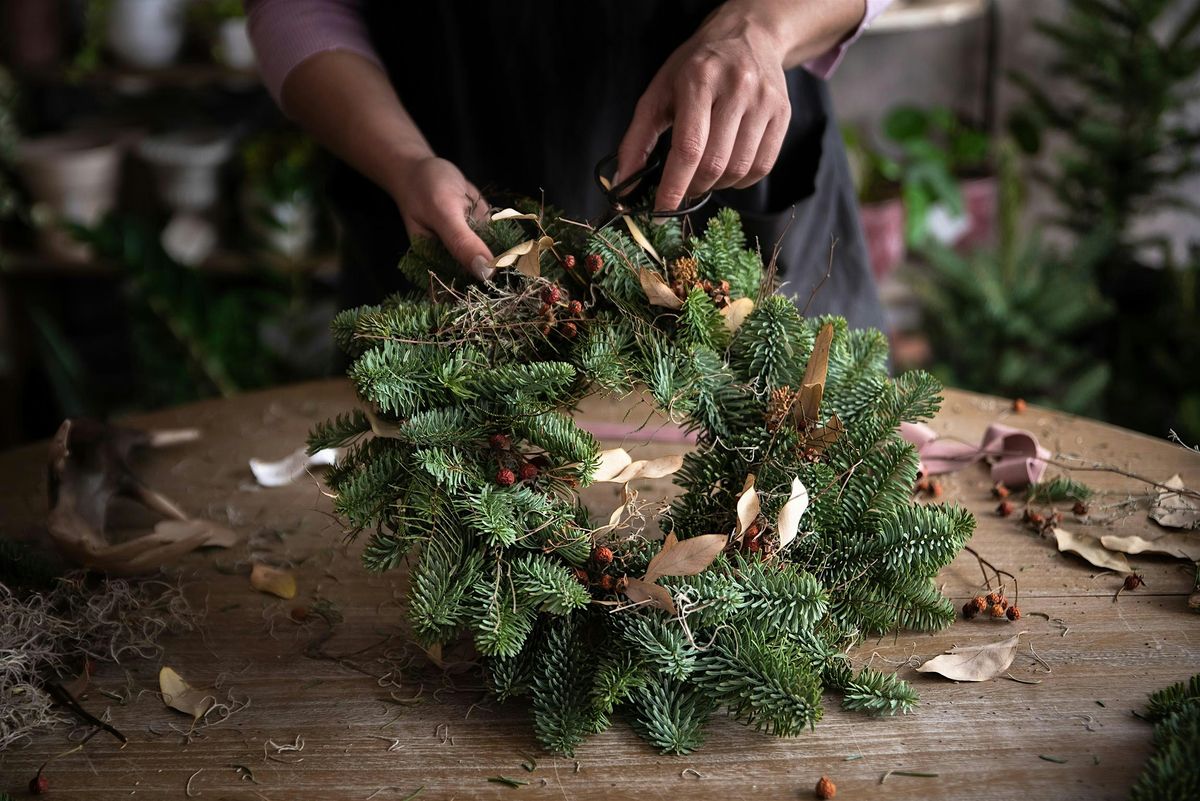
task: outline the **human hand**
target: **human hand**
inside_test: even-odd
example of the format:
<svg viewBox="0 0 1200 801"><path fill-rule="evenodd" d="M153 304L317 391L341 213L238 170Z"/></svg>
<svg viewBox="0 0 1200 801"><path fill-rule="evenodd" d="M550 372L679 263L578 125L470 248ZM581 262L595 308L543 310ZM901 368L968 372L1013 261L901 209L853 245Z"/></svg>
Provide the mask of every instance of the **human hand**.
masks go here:
<svg viewBox="0 0 1200 801"><path fill-rule="evenodd" d="M449 161L430 155L412 161L400 171L392 192L410 239L418 237L436 237L459 263L480 280L487 280L495 273L491 265L492 253L468 223L468 218L481 219L488 208L478 189Z"/></svg>
<svg viewBox="0 0 1200 801"><path fill-rule="evenodd" d="M672 141L656 196L655 209L678 209L685 197L698 195L713 189L748 187L767 175L777 159L791 114L784 69L787 48L778 43L770 29L726 4L704 22L700 29L668 58L638 102L632 122L619 147L617 181L643 167L662 133L671 128Z"/></svg>

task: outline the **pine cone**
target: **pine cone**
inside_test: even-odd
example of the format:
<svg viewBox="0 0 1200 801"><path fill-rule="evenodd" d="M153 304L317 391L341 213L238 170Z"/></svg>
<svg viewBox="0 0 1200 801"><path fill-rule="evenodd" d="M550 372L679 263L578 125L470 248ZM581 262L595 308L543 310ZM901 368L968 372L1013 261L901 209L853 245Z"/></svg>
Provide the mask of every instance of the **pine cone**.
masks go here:
<svg viewBox="0 0 1200 801"><path fill-rule="evenodd" d="M672 287L678 293L677 285L684 289L684 294L699 281L698 266L696 259L689 257L682 257L677 259L671 264L670 272Z"/></svg>
<svg viewBox="0 0 1200 801"><path fill-rule="evenodd" d="M790 387L782 386L773 390L769 399L765 417L767 429L773 433L781 427L789 412L794 401L795 393Z"/></svg>

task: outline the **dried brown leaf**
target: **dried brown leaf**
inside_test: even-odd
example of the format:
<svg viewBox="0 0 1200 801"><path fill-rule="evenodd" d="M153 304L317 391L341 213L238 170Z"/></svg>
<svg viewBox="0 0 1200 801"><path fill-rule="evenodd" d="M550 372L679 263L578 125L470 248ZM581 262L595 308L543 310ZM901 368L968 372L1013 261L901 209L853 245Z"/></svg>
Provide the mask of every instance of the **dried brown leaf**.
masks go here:
<svg viewBox="0 0 1200 801"><path fill-rule="evenodd" d="M682 467L683 455L679 454L660 457L652 460L641 460L633 461L616 476L606 480L618 483L626 483L641 478L649 479L665 477L674 474Z"/></svg>
<svg viewBox="0 0 1200 801"><path fill-rule="evenodd" d="M291 599L295 597L297 590L297 585L295 577L291 572L270 566L260 562L253 563L250 578L250 584L258 591L274 595L284 599Z"/></svg>
<svg viewBox="0 0 1200 801"><path fill-rule="evenodd" d="M630 216L626 215L622 218L635 242L653 258L655 262L662 264L663 260L641 229Z"/></svg>
<svg viewBox="0 0 1200 801"><path fill-rule="evenodd" d="M1200 535L1175 532L1164 532L1156 537L1132 535L1106 535L1101 538L1101 544L1108 549L1128 554L1151 553L1160 554L1200 562Z"/></svg>
<svg viewBox="0 0 1200 801"><path fill-rule="evenodd" d="M516 263L517 271L529 278L536 278L541 276L540 261L541 253L554 246L554 240L548 236L543 236L535 242L533 247L527 252L518 256Z"/></svg>
<svg viewBox="0 0 1200 801"><path fill-rule="evenodd" d="M1179 493L1186 488L1180 475L1176 474L1163 483L1172 489L1159 488L1157 496L1150 506L1149 517L1161 526L1182 529L1200 529L1200 506L1193 500Z"/></svg>
<svg viewBox="0 0 1200 801"><path fill-rule="evenodd" d="M994 643L979 646L955 647L945 654L932 658L915 669L919 672L933 672L952 680L976 682L989 680L996 677L1008 669L1014 660L1019 644L1019 637L1026 632L1020 632L1010 638Z"/></svg>
<svg viewBox="0 0 1200 801"><path fill-rule="evenodd" d="M1094 566L1104 569L1125 573L1131 572L1131 568L1124 554L1111 551L1105 548L1100 539L1086 534L1079 534L1060 528L1055 528L1054 533L1059 550L1076 554Z"/></svg>
<svg viewBox="0 0 1200 801"><path fill-rule="evenodd" d="M776 527L779 538L779 547L783 548L790 544L796 537L801 519L809 505L809 492L797 476L792 482L789 498L780 510L777 520Z"/></svg>
<svg viewBox="0 0 1200 801"><path fill-rule="evenodd" d="M671 289L661 274L651 270L643 268L638 271L639 282L648 299L650 305L662 307L673 310L679 310L684 303Z"/></svg>
<svg viewBox="0 0 1200 801"><path fill-rule="evenodd" d="M494 213L490 218L492 222L496 222L504 220L538 220L538 215L531 213L524 213L512 208L505 208Z"/></svg>
<svg viewBox="0 0 1200 801"><path fill-rule="evenodd" d="M599 464L592 477L593 482L604 482L611 481L632 463L632 457L622 448L616 448L603 451L599 454Z"/></svg>
<svg viewBox="0 0 1200 801"><path fill-rule="evenodd" d="M732 301L720 311L724 319L727 330L732 334L737 331L754 308L754 302L749 298L742 297Z"/></svg>
<svg viewBox="0 0 1200 801"><path fill-rule="evenodd" d="M678 613L669 591L660 585L647 581L635 578L627 578L624 593L629 600L635 603L644 603L648 606L663 609L673 615Z"/></svg>
<svg viewBox="0 0 1200 801"><path fill-rule="evenodd" d="M237 544L239 537L235 531L212 521L200 519L174 520L168 519L157 522L154 528L155 534L163 536L173 541L182 540L200 535L205 535L196 547L213 547L230 548Z"/></svg>
<svg viewBox="0 0 1200 801"><path fill-rule="evenodd" d="M743 488L737 499L736 507L737 515L737 527L735 533L740 535L752 524L759 514L761 509L760 499L754 485L756 480L754 474L749 474L745 482Z"/></svg>
<svg viewBox="0 0 1200 801"><path fill-rule="evenodd" d="M816 338L806 369L801 385L817 384L824 385L826 382L829 358L834 329L832 323L826 323L821 328Z"/></svg>
<svg viewBox="0 0 1200 801"><path fill-rule="evenodd" d="M160 668L159 679L160 691L164 704L168 707L184 713L190 715L194 720L205 714L215 701L215 697L211 694L191 687L175 670L167 666Z"/></svg>
<svg viewBox="0 0 1200 801"><path fill-rule="evenodd" d="M826 424L815 427L804 436L803 445L820 453L837 441L844 432L844 426L835 413Z"/></svg>
<svg viewBox="0 0 1200 801"><path fill-rule="evenodd" d="M708 534L681 540L674 540L673 535L664 540L664 546L648 565L644 580L652 583L662 576L685 576L698 574L708 567L722 551L727 543L727 536L720 534Z"/></svg>

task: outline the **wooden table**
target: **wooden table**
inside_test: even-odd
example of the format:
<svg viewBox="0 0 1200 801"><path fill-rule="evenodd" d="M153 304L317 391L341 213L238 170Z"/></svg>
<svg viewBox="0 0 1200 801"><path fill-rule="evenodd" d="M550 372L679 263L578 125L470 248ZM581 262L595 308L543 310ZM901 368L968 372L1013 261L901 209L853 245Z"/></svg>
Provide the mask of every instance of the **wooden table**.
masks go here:
<svg viewBox="0 0 1200 801"><path fill-rule="evenodd" d="M213 686L250 705L188 744L167 728L185 720L154 696L158 663L102 665L84 702L131 737L125 748L102 736L48 770L55 799L184 798L187 785L195 798L297 800L402 799L422 786L421 799L808 798L822 773L838 783L838 799L1123 799L1149 751L1150 726L1134 716L1148 693L1200 670L1200 617L1186 610L1191 566L1163 559L1132 558L1148 585L1113 602L1121 577L1101 572L994 512L987 471L979 465L945 479L946 498L965 504L980 517L973 545L982 555L1019 576L1024 621L961 620L939 635L903 633L861 645L854 658L897 670L921 692L916 712L900 719L875 719L843 712L832 696L815 731L787 741L760 735L722 717L716 720L705 748L690 757L663 757L645 745L623 723L584 744L574 760L539 753L522 703L487 702L470 675L455 677L456 691L435 677L418 683L392 671L398 640L350 658L370 676L336 662L304 656L306 646L327 631L323 623L291 621L292 608L328 598L345 617L324 650L348 655L395 635L401 615L398 574L367 575L358 563L358 544L344 547L328 501L311 478L282 489L256 489L246 466L250 457L279 458L300 445L311 423L350 406L352 393L342 381L303 385L139 416L132 423L149 427L200 426L202 441L144 457L145 475L191 510L231 524L245 539L234 551L192 554L181 568L188 594L208 615L203 634L168 638L163 661L197 686ZM1176 446L1096 423L1034 408L1015 416L1003 400L951 391L935 427L946 434L977 441L987 423L998 419L1033 430L1052 450L1099 459L1161 480L1179 471L1189 487L1200 487L1200 458ZM1009 679L965 685L913 672L911 665L953 645L992 642L1019 630L1029 631ZM0 454L2 534L35 534L45 506L43 445ZM63 729L0 756L0 788L21 797L38 764L68 743ZM296 562L301 592L291 603L252 591L246 578L251 551ZM979 568L965 553L941 574L947 592L961 603L979 584ZM1147 491L1134 481L1104 472L1078 475L1107 494L1098 505ZM583 410L590 419L624 419L631 404L596 403ZM1141 508L1110 526L1134 533L1151 526ZM128 685L146 691L124 706L99 693ZM682 446L655 442L638 448L638 455L657 455ZM588 498L602 512L612 507L610 487ZM930 777L881 776L891 769L937 773ZM487 781L497 775L530 782L517 788ZM245 780L233 764L249 766L258 784ZM410 704L389 703L389 693L418 700ZM304 748L276 753L270 741ZM521 767L535 753L534 771Z"/></svg>

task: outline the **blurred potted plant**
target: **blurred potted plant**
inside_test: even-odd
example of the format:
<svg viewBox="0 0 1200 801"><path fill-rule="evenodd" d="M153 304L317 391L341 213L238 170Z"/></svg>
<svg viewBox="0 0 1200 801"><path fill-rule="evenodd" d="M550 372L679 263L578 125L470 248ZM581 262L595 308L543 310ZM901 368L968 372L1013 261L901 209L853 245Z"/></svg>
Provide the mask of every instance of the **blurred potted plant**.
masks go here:
<svg viewBox="0 0 1200 801"><path fill-rule="evenodd" d="M106 41L109 48L119 60L133 67L144 69L162 68L174 62L183 44L187 0L99 0L106 9Z"/></svg>
<svg viewBox="0 0 1200 801"><path fill-rule="evenodd" d="M296 131L265 132L247 141L241 154L245 173L241 202L247 230L258 245L291 261L297 261L311 253L316 237L318 224L317 181L315 170L316 148L311 139Z"/></svg>
<svg viewBox="0 0 1200 801"><path fill-rule="evenodd" d="M1180 191L1180 181L1200 175L1200 134L1196 87L1200 77L1200 6L1188 0L1112 0L1101 7L1093 0L1066 0L1067 12L1060 22L1039 22L1040 31L1058 50L1049 70L1068 85L1050 95L1044 79L1018 74L1012 77L1025 90L1029 103L1010 120L1014 135L1031 153L1040 150L1046 129L1058 134L1052 163L1044 175L1060 205L1056 220L1082 242L1102 242L1094 268L1101 291L1116 306L1115 325L1097 331L1097 347L1113 361L1114 375L1121 377L1108 387L1107 414L1112 420L1163 436L1172 425L1194 440L1200 437L1195 388L1200 370L1196 348L1200 335L1197 292L1200 270L1193 237L1191 256L1180 257L1181 244L1155 228L1156 216L1167 210L1196 216L1200 204Z"/></svg>
<svg viewBox="0 0 1200 801"><path fill-rule="evenodd" d="M900 152L902 194L906 221L906 238L909 246L919 246L931 239L943 244L969 247L985 241L993 232L997 200L996 183L990 169L991 140L988 134L969 124L949 109L941 107L925 108L903 105L890 110L883 122L883 134Z"/></svg>
<svg viewBox="0 0 1200 801"><path fill-rule="evenodd" d="M843 136L859 203L859 212L866 240L873 273L877 281L881 281L893 272L905 259L905 220L899 180L902 173L900 163L870 146L862 129L844 126Z"/></svg>
<svg viewBox="0 0 1200 801"><path fill-rule="evenodd" d="M922 305L923 326L934 356L933 371L949 384L962 388L1027 399L1077 413L1096 413L1110 377L1109 366L1087 347L1087 335L1097 323L1107 317L1108 309L1092 279L1093 260L1101 250L1094 242L1060 254L1034 238L1022 240L1016 229L1021 200L1013 154L1000 156L1002 176L998 245L964 254L932 240L921 249L926 263L911 276Z"/></svg>
<svg viewBox="0 0 1200 801"><path fill-rule="evenodd" d="M247 24L241 0L199 0L190 7L190 14L193 25L211 44L213 56L217 62L233 70L250 71L255 67L255 55L248 35Z"/></svg>

